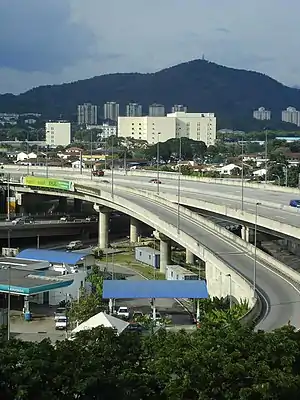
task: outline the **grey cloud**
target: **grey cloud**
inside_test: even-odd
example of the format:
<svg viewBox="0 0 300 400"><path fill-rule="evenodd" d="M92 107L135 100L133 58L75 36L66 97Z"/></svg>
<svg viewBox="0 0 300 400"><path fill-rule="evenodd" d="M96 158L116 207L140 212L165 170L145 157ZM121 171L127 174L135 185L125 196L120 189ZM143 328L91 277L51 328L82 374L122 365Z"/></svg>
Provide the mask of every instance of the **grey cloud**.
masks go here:
<svg viewBox="0 0 300 400"><path fill-rule="evenodd" d="M91 46L95 39L94 35L85 25L81 25L71 20L71 9L67 0L8 0L10 1L0 0L0 68L8 68L22 71L31 72L35 71L44 72L57 73L67 66L76 63L77 61L86 57L92 57Z"/></svg>

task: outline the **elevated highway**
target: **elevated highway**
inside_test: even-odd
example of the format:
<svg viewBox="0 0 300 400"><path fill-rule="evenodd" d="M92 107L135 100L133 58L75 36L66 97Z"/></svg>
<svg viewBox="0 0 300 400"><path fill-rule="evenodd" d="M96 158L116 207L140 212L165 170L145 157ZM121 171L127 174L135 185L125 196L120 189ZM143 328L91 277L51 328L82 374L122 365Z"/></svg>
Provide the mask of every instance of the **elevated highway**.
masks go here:
<svg viewBox="0 0 300 400"><path fill-rule="evenodd" d="M59 192L60 196L74 197L112 208L129 215L147 224L175 241L206 262L206 271L208 275L208 283L213 287L218 286L221 294L228 294L228 275L231 275L233 282L233 293L235 297L252 299L254 293L247 282L253 281L253 272L254 258L252 245L245 246L244 241L222 228L215 229L215 224L208 225L204 218L198 217L193 213L187 213L185 209L181 209L180 232L176 230L177 220L177 207L161 197L157 198L142 190L134 192L116 185L113 197L107 184L100 184L94 179L92 183L86 179L75 179L76 192ZM299 275L291 271L279 262L275 267L275 260L270 257L265 258L263 252L257 251L256 274L257 287L264 300L267 311L265 317L257 326L262 329L270 330L283 325L289 321L295 326L300 328ZM43 188L34 188L36 192L42 194L53 194L53 192ZM24 188L29 191L34 189Z"/></svg>

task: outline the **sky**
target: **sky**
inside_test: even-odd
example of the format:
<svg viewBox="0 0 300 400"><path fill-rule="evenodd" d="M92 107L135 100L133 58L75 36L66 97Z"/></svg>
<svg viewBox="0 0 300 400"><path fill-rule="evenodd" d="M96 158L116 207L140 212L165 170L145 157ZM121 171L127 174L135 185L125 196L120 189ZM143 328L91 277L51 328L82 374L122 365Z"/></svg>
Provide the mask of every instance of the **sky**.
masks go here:
<svg viewBox="0 0 300 400"><path fill-rule="evenodd" d="M0 93L19 93L41 85L68 82L114 72L152 72L193 59L201 58L203 54L207 60L231 67L255 70L267 74L288 85L300 85L299 24L300 0L288 0L288 7L283 0L111 0L0 0Z"/></svg>

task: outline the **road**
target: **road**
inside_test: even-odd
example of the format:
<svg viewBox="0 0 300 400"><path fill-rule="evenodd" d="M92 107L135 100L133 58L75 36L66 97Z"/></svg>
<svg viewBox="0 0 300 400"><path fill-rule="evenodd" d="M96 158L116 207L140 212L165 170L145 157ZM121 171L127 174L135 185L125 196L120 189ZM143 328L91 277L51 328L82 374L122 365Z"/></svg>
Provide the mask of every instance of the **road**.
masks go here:
<svg viewBox="0 0 300 400"><path fill-rule="evenodd" d="M294 287L291 283L285 280L272 271L258 259L257 262L257 285L261 292L267 296L270 306L270 311L268 315L258 326L259 329L272 330L285 324L289 321L295 326L300 328L300 296L299 288ZM209 248L233 268L237 270L252 281L253 271L253 259L250 254L245 254L245 250L234 244L229 242L214 232L194 221L182 215L181 220L181 229L205 246ZM176 226L177 220L177 216L174 211L156 203L155 204L146 198L123 192L116 189L115 193L160 216L163 220ZM238 188L225 185L204 184L197 182L182 182L182 190L195 193L213 191L215 195L222 196L222 205L227 194L233 194L237 195ZM276 192L265 192L261 190L255 190L246 188L244 193L245 197L248 197L256 201L271 198L273 203L276 196ZM142 178L134 177L135 183L140 188L151 186L156 191L156 185L148 184L148 178ZM174 180L164 180L162 186L169 184L174 186ZM280 193L280 200L285 196L291 197ZM127 180L125 177L120 178L123 183ZM132 176L127 179L132 181Z"/></svg>

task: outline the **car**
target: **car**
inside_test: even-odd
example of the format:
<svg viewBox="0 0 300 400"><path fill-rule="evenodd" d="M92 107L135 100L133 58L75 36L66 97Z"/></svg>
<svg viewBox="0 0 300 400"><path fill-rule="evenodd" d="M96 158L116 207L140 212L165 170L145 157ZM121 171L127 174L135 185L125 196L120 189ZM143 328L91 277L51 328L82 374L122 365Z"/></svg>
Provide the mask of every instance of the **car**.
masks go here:
<svg viewBox="0 0 300 400"><path fill-rule="evenodd" d="M156 179L152 179L148 182L150 183L161 184L162 182L160 180Z"/></svg>
<svg viewBox="0 0 300 400"><path fill-rule="evenodd" d="M86 217L86 221L89 222L97 222L98 220L97 216L93 215L91 216Z"/></svg>
<svg viewBox="0 0 300 400"><path fill-rule="evenodd" d="M58 307L56 310L55 314L54 312L54 318L56 322L59 318L63 317L66 317L66 308L64 307Z"/></svg>
<svg viewBox="0 0 300 400"><path fill-rule="evenodd" d="M81 241L77 240L78 241L72 241L66 246L66 250L77 250L82 248L83 247L83 243Z"/></svg>
<svg viewBox="0 0 300 400"><path fill-rule="evenodd" d="M140 333L146 331L145 326L144 328L141 324L134 322L132 322L127 326L126 331L138 332Z"/></svg>
<svg viewBox="0 0 300 400"><path fill-rule="evenodd" d="M55 329L58 330L66 330L68 325L68 320L66 316L62 316L58 317L55 321Z"/></svg>
<svg viewBox="0 0 300 400"><path fill-rule="evenodd" d="M32 217L17 217L19 218L15 218L12 222L13 225L26 224L30 224L34 223L34 218Z"/></svg>
<svg viewBox="0 0 300 400"><path fill-rule="evenodd" d="M122 318L125 319L129 319L129 315L130 315L128 308L128 307L121 306L121 308L120 306L117 312L117 316Z"/></svg>
<svg viewBox="0 0 300 400"><path fill-rule="evenodd" d="M140 318L144 316L143 312L141 311L140 311L137 310L133 312L132 319L135 320Z"/></svg>
<svg viewBox="0 0 300 400"><path fill-rule="evenodd" d="M300 208L300 200L298 199L293 199L295 200L290 200L289 206L290 205L292 207Z"/></svg>
<svg viewBox="0 0 300 400"><path fill-rule="evenodd" d="M66 216L62 216L60 219L61 222L71 222L75 221L75 217L73 217L69 215L64 215Z"/></svg>

